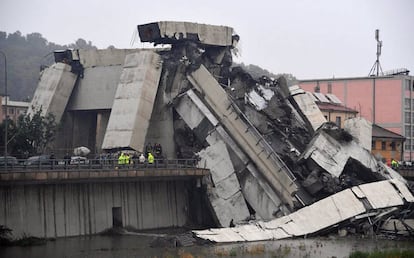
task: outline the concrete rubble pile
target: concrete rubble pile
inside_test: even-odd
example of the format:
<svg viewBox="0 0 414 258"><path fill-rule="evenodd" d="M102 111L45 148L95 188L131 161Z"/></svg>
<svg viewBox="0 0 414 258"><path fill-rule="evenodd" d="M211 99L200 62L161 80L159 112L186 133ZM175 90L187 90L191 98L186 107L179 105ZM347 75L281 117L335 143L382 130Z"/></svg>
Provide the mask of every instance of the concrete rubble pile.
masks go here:
<svg viewBox="0 0 414 258"><path fill-rule="evenodd" d="M342 129L326 121L313 99L296 85L288 86L285 78L253 77L232 62L232 52L236 50L239 38L230 27L181 22L156 22L137 26L141 41L157 44L170 44L168 48L135 51L126 54L102 144L103 150L130 148L143 153L146 143L156 140L166 146L166 155L179 158L197 158L199 166L210 169L212 177L203 181L216 225L225 228L194 231L198 237L217 242L250 241L285 238L319 233L339 228L357 231L379 228L389 219L396 219L403 225L402 214L409 215L414 198L405 179L393 170L375 159L370 153L370 135L358 133L362 130L370 131L370 124L360 118L349 123L348 129ZM57 110L60 117L67 102L50 97L49 102L40 100L35 96L34 100L46 112ZM67 75L59 77L71 84L75 80L72 76ZM65 87L60 82L59 87L65 88L65 96L70 95L71 86ZM71 69L61 64L60 72L65 74ZM88 74L87 62L81 60L85 67L84 80ZM64 106L52 108L57 103ZM162 131L156 137L154 131Z"/></svg>

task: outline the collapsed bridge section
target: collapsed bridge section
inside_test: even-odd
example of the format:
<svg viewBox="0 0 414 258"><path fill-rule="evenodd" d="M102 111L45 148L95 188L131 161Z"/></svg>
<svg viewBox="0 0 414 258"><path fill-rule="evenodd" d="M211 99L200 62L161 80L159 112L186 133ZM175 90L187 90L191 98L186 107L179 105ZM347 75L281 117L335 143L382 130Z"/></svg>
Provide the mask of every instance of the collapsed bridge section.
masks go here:
<svg viewBox="0 0 414 258"><path fill-rule="evenodd" d="M267 143L253 127L239 115L226 93L215 79L202 64L200 68L194 71L187 76L188 79L204 98L204 100L207 104L217 115L220 122L227 130L234 140L247 155L250 159L254 161L259 170L282 200L292 210L296 201L303 203L301 196L297 195L299 186L296 184L294 175Z"/></svg>

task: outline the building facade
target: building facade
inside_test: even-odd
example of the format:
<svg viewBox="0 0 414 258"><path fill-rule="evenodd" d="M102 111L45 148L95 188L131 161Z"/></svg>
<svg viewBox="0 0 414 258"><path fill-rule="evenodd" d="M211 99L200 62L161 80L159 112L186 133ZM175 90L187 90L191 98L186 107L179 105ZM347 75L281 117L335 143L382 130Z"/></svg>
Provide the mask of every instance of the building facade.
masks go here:
<svg viewBox="0 0 414 258"><path fill-rule="evenodd" d="M8 96L0 96L0 101L1 107L0 112L1 122L2 120L3 122L6 117L6 97L7 99L7 115L9 118L15 122L17 122L19 116L22 115L26 114L27 111L30 104L29 102L17 101L11 101Z"/></svg>
<svg viewBox="0 0 414 258"><path fill-rule="evenodd" d="M351 118L355 118L359 112L351 108L346 107L342 103L335 95L331 94L324 94L316 92L311 93L314 98L315 102L323 114L327 121L336 123L340 128L344 128L344 121Z"/></svg>
<svg viewBox="0 0 414 258"><path fill-rule="evenodd" d="M399 160L403 160L403 144L406 138L402 136L379 126L373 123L372 128L372 146L371 151L374 156L391 166L391 159Z"/></svg>
<svg viewBox="0 0 414 258"><path fill-rule="evenodd" d="M346 107L357 110L361 116L369 121L397 134L403 135L406 139L404 146L404 160L414 160L414 76L400 74L399 75L375 76L351 78L336 78L326 79L304 80L299 82L299 86L306 91L318 91L325 94L333 94L337 96Z"/></svg>

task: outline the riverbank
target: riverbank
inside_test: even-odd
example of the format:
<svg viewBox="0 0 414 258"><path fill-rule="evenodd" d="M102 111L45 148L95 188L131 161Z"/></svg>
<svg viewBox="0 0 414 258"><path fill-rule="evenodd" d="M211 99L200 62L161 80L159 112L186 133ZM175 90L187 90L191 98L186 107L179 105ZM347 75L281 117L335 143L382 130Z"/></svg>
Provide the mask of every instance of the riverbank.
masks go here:
<svg viewBox="0 0 414 258"><path fill-rule="evenodd" d="M85 257L92 258L135 257L163 257L167 258L178 257L182 258L201 257L240 257L253 258L276 257L339 257L348 257L353 252L357 251L366 252L382 250L414 250L414 240L401 240L379 239L353 237L330 237L306 239L294 239L245 243L197 245L186 247L151 247L151 244L157 236L143 235L96 235L92 236L87 236L64 238L59 238L52 241L47 241L44 245L36 246L22 246L0 247L0 257L12 257L21 258L25 257L34 258L53 258L57 257L78 258Z"/></svg>

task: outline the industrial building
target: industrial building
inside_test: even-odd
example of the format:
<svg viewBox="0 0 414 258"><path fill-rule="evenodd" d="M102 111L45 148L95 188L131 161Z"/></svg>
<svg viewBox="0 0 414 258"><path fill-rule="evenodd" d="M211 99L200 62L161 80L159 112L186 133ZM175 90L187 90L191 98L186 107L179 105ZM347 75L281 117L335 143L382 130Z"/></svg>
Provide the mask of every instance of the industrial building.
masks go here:
<svg viewBox="0 0 414 258"><path fill-rule="evenodd" d="M406 139L404 146L404 160L414 160L414 123L414 77L405 73L391 75L345 78L333 78L321 79L303 80L299 82L300 87L307 91L318 91L325 94L335 94L346 107L354 109L360 113L358 114L372 123L398 134L403 135Z"/></svg>

